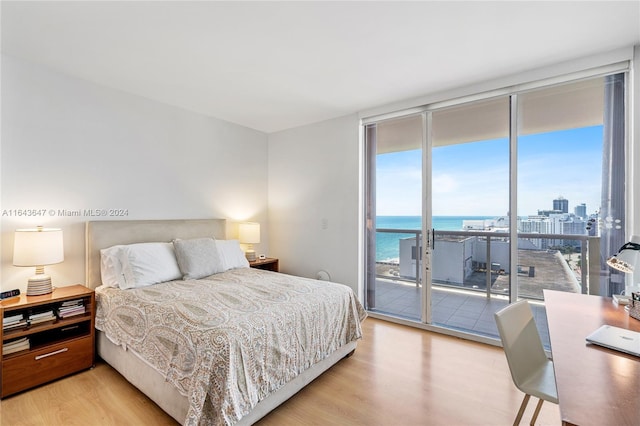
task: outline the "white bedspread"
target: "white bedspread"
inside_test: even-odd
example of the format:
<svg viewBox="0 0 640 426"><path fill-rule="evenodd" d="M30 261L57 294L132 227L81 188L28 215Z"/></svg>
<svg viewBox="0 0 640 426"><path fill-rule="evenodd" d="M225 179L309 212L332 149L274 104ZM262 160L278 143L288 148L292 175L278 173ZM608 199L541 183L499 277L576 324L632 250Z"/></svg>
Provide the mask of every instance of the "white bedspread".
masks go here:
<svg viewBox="0 0 640 426"><path fill-rule="evenodd" d="M243 417L261 400L344 344L362 338L360 323L367 315L350 288L343 285L247 268L232 270L200 280L169 282L132 290L99 287L96 291L97 303L96 327L115 343L132 348L188 398L190 405L185 425L205 424L210 425L233 424Z"/></svg>

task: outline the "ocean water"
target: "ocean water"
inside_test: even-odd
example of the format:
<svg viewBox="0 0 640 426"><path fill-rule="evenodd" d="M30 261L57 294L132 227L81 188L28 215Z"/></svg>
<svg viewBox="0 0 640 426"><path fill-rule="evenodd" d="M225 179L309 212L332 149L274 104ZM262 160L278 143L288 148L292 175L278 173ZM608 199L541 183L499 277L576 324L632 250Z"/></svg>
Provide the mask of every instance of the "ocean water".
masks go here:
<svg viewBox="0 0 640 426"><path fill-rule="evenodd" d="M376 261L398 261L399 257L399 240L403 238L409 238L415 235L403 233L384 233L378 232L376 235ZM421 216L376 216L376 228L412 230L421 230ZM497 216L432 216L432 222L434 229L441 230L460 231L464 220L477 220L492 219Z"/></svg>

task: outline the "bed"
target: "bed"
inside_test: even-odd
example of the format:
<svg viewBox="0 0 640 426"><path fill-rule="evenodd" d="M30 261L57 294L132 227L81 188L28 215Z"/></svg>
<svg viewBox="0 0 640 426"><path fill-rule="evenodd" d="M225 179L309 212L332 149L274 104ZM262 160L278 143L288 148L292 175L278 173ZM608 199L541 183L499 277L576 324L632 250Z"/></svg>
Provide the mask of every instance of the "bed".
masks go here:
<svg viewBox="0 0 640 426"><path fill-rule="evenodd" d="M130 248L148 243L173 243L182 268L178 243L195 242L213 237L218 245L226 243L226 221L222 219L199 220L127 221L99 221L86 223L86 268L87 286L96 290L97 309L96 322L97 354L181 424L252 424L286 400L333 365L354 351L361 334L360 322L367 316L350 288L346 286L245 267L235 267L196 279L177 279L146 286L125 289L104 285L101 272L101 250L116 247ZM221 248L221 263L225 263Z"/></svg>

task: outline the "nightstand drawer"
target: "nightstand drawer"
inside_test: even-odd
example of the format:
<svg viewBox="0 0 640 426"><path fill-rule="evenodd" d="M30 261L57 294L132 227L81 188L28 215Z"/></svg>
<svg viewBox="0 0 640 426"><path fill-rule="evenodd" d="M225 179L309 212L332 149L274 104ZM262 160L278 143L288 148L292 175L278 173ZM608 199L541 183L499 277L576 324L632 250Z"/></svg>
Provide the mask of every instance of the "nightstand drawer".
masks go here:
<svg viewBox="0 0 640 426"><path fill-rule="evenodd" d="M93 340L91 336L86 337L49 346L40 350L32 351L27 354L7 359L2 363L2 393L3 397L84 369L90 368L93 364Z"/></svg>
<svg viewBox="0 0 640 426"><path fill-rule="evenodd" d="M254 261L250 261L249 264L251 268L266 270L275 272L279 272L279 259L275 258L266 258L264 259L259 259Z"/></svg>

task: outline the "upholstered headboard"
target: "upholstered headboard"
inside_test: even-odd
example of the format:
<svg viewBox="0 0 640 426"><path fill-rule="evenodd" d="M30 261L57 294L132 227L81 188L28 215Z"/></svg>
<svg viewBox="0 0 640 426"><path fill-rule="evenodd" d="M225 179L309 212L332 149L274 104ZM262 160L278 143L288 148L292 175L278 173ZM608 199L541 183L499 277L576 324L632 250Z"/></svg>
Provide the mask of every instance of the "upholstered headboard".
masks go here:
<svg viewBox="0 0 640 426"><path fill-rule="evenodd" d="M86 286L93 289L101 285L100 259L100 250L114 245L147 242L169 242L177 238L193 238L209 236L222 239L226 239L226 219L188 220L156 220L92 221L86 223Z"/></svg>

